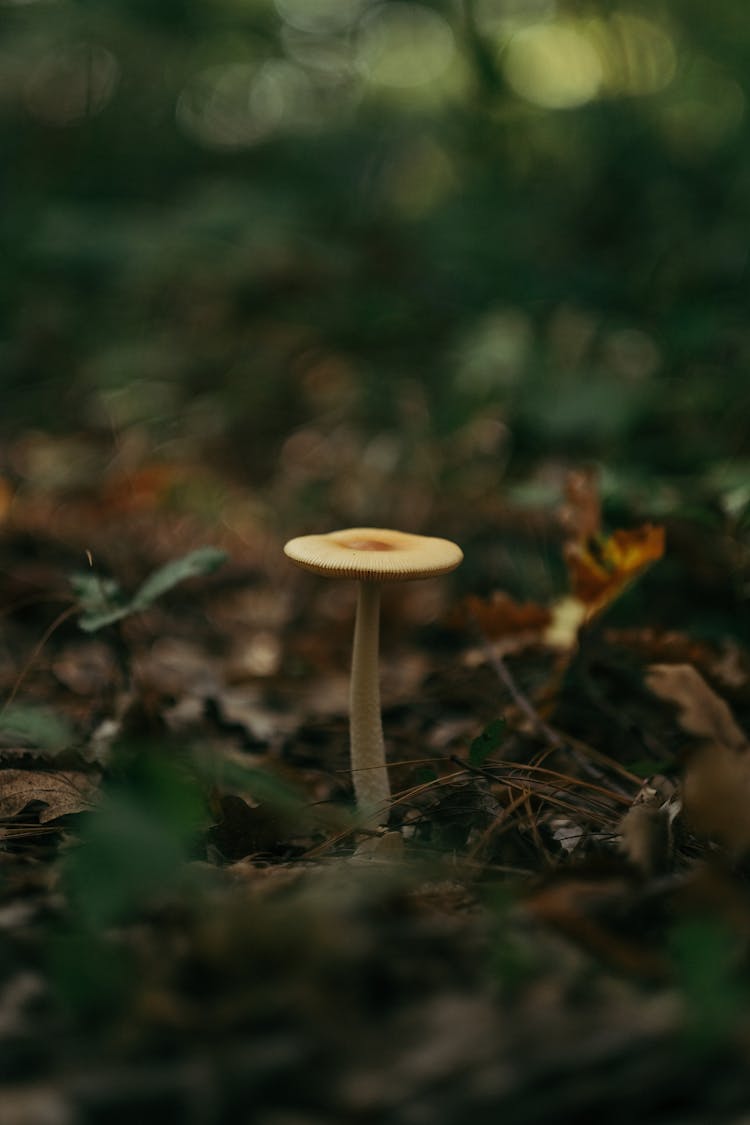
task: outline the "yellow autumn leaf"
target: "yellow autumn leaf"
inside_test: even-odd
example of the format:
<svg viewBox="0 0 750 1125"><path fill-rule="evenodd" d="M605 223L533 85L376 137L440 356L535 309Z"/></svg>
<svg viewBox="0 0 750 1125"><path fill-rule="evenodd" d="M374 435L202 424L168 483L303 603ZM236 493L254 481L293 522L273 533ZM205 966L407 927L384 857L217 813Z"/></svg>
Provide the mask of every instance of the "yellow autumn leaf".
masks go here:
<svg viewBox="0 0 750 1125"><path fill-rule="evenodd" d="M664 527L646 524L634 529L615 531L609 536L596 535L582 541L569 542L565 549L565 556L572 592L587 608L589 616L599 612L619 596L626 586L663 555L665 544Z"/></svg>

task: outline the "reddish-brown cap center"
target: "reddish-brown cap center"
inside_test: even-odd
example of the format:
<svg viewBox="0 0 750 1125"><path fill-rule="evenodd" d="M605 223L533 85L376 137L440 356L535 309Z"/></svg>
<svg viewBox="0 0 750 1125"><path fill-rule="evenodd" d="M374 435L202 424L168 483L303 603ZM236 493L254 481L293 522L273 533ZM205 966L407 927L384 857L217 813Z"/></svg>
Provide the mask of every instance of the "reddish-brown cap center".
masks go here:
<svg viewBox="0 0 750 1125"><path fill-rule="evenodd" d="M395 549L394 545L385 541L373 539L361 539L357 540L349 540L344 545L347 549L363 551L389 551Z"/></svg>

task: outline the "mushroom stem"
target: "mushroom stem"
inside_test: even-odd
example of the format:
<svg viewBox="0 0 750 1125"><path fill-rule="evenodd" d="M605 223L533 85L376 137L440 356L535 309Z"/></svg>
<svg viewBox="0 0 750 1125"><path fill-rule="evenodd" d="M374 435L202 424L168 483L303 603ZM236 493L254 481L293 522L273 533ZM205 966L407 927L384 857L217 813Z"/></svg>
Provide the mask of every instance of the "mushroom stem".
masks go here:
<svg viewBox="0 0 750 1125"><path fill-rule="evenodd" d="M354 636L350 694L350 742L353 782L358 809L367 819L365 823L376 828L387 820L391 795L386 762L380 707L378 655L379 647L380 587L378 582L360 581Z"/></svg>

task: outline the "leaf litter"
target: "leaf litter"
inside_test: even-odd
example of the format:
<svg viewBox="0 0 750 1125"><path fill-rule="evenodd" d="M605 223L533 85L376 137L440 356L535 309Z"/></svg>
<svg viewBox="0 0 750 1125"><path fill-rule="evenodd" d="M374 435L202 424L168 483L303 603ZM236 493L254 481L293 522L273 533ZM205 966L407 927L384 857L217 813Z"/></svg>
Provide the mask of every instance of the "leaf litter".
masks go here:
<svg viewBox="0 0 750 1125"><path fill-rule="evenodd" d="M651 620L625 627L610 615L666 549L662 528L605 531L594 477L585 472L569 477L558 519L567 584L551 602L518 601L505 589L450 598L446 586L398 621L400 594L384 602L383 701L395 794L389 832L361 832L351 809L346 716L347 608L302 576L280 578L266 548L247 547L248 529L218 550L195 555L180 531L165 558L167 515L159 511L159 533L114 573L78 587L79 619L67 618L50 635L19 686L9 669L3 687L16 697L0 719L0 935L7 1020L0 1024L0 1069L7 1105L86 1124L124 1113L209 1123L251 1118L261 1125L379 1120L400 1124L503 1120L522 1125L556 1116L608 1117L617 1099L627 1120L681 1122L739 1119L750 1100L747 1078L748 1009L732 1001L748 989L750 932L747 735L748 654L737 639L715 645L691 636ZM9 590L7 641L32 653L48 621L14 612L15 579ZM69 572L70 526L59 566L39 571L37 594L61 589ZM152 494L118 518L143 520ZM20 511L4 548L12 565ZM98 535L97 559L107 561L106 535ZM81 555L93 526L81 520Z"/></svg>

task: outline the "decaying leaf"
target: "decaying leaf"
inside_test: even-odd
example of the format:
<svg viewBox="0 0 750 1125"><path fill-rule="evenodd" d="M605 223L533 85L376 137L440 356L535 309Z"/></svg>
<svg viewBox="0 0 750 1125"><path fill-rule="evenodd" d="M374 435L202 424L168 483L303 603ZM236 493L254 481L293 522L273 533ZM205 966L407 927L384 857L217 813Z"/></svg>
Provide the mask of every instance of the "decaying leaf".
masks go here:
<svg viewBox="0 0 750 1125"><path fill-rule="evenodd" d="M565 546L565 558L573 595L587 606L590 615L599 612L620 595L627 586L664 553L665 539L663 527L645 523L640 527L628 530L617 530L607 537L599 535L583 540L572 540Z"/></svg>
<svg viewBox="0 0 750 1125"><path fill-rule="evenodd" d="M46 823L62 816L90 809L95 800L98 776L80 771L68 770L44 771L12 769L5 769L0 772L0 817L9 818L18 814L31 804L37 802L47 806L39 812L39 823Z"/></svg>
<svg viewBox="0 0 750 1125"><path fill-rule="evenodd" d="M696 670L688 665L657 665L650 668L646 682L656 695L677 705L680 724L687 733L700 739L700 743L689 755L683 776L683 802L686 822L696 834L720 841L735 857L750 851L750 744L735 720L728 706L709 686Z"/></svg>
<svg viewBox="0 0 750 1125"><path fill-rule="evenodd" d="M550 622L551 612L548 608L532 602L519 603L503 591L495 591L487 601L474 595L469 595L465 602L467 612L478 624L485 636L492 640L525 633L537 633Z"/></svg>
<svg viewBox="0 0 750 1125"><path fill-rule="evenodd" d="M687 733L739 752L750 748L747 738L735 721L728 705L709 686L697 670L690 665L679 664L675 665L651 665L646 676L646 684L656 696L677 705L680 724Z"/></svg>
<svg viewBox="0 0 750 1125"><path fill-rule="evenodd" d="M596 474L592 470L569 473L565 485L565 499L558 515L565 536L564 556L569 578L570 594L548 607L531 602L519 603L502 591L495 591L488 601L471 595L464 602L465 611L489 640L512 640L514 647L539 642L556 649L567 650L574 648L581 625L617 598L627 586L663 555L665 547L664 527L648 524L629 530L620 529L606 536L601 529L601 507Z"/></svg>
<svg viewBox="0 0 750 1125"><path fill-rule="evenodd" d="M696 834L718 840L735 856L739 857L750 851L750 752L737 753L725 746L704 744L691 755L685 770L683 782L683 800L686 822Z"/></svg>

